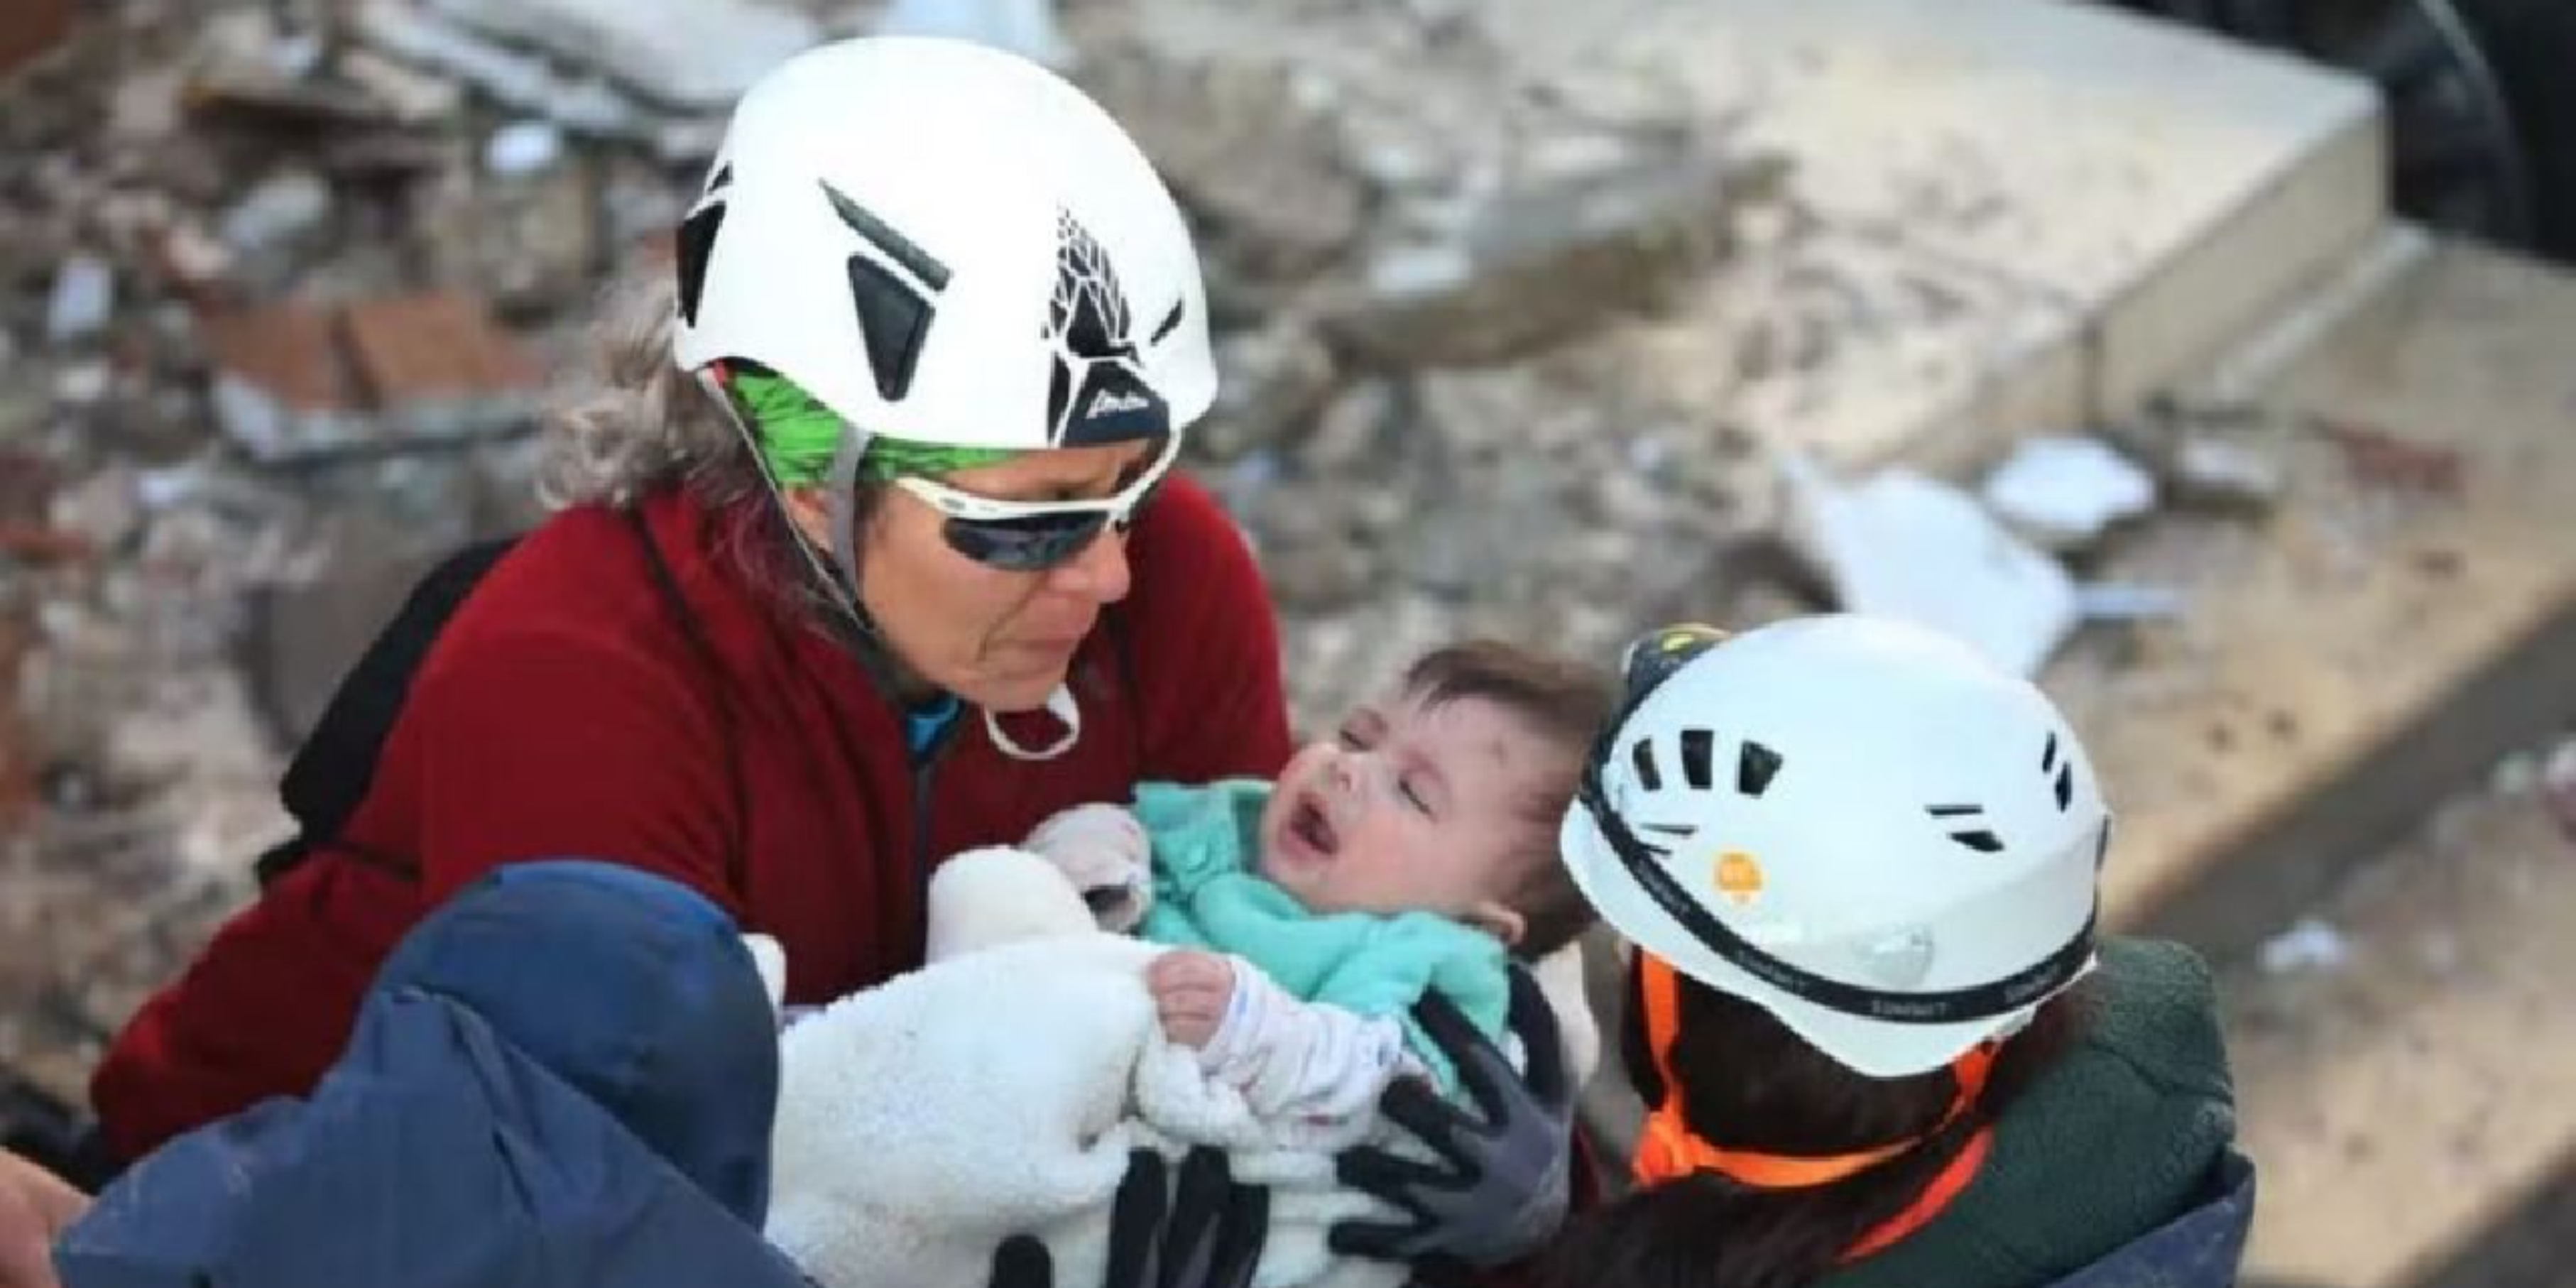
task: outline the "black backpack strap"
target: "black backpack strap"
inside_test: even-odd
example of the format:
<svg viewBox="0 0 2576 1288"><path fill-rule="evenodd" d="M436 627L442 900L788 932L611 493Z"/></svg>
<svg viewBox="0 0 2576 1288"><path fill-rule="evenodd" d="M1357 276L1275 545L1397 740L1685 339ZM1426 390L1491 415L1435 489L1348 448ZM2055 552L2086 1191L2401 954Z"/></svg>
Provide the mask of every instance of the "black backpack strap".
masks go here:
<svg viewBox="0 0 2576 1288"><path fill-rule="evenodd" d="M414 675L445 625L488 572L517 543L515 536L466 547L431 570L339 684L314 728L291 761L281 781L280 800L299 826L296 836L264 853L254 868L263 888L300 864L317 845L335 840L370 788L383 746L406 700ZM377 862L408 877L417 876L410 863L395 857L360 854L361 860Z"/></svg>

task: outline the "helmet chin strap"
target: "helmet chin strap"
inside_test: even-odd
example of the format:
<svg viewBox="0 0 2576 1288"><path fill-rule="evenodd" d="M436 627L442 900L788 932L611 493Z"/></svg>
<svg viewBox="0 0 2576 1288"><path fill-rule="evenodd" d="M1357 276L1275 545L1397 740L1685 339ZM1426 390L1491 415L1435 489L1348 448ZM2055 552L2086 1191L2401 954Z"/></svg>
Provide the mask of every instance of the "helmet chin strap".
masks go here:
<svg viewBox="0 0 2576 1288"><path fill-rule="evenodd" d="M988 735L996 747L1011 759L1024 762L1040 762L1055 759L1069 751L1079 738L1081 727L1081 712L1068 686L1059 683L1044 702L1044 710L1065 728L1062 736L1045 747L1033 750L1020 745L1009 736L994 713L988 709L981 710Z"/></svg>
<svg viewBox="0 0 2576 1288"><path fill-rule="evenodd" d="M860 605L856 534L856 488L859 466L871 436L865 431L845 424L828 475L825 503L830 557L839 575L834 579L853 607L853 616L872 639L877 633Z"/></svg>

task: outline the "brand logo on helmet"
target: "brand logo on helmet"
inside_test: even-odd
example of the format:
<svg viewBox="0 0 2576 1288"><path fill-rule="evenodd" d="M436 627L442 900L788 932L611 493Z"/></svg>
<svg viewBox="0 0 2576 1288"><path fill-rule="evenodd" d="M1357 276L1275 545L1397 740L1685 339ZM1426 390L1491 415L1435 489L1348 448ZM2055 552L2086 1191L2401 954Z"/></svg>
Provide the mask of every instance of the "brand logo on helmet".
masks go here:
<svg viewBox="0 0 2576 1288"><path fill-rule="evenodd" d="M1759 898L1765 885L1764 874L1758 862L1750 855L1740 851L1727 851L1720 856L1714 871L1713 884L1731 902L1739 906L1749 905Z"/></svg>
<svg viewBox="0 0 2576 1288"><path fill-rule="evenodd" d="M1086 418L1094 419L1116 414L1147 409L1152 406L1151 400L1143 394L1125 393L1113 388L1101 388L1095 392L1084 413Z"/></svg>

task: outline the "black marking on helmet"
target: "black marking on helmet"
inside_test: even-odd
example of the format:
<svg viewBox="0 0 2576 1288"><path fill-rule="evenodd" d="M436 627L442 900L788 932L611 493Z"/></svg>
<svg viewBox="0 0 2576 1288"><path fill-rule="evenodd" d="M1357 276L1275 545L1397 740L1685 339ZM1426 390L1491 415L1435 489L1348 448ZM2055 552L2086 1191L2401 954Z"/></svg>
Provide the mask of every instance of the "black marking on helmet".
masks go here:
<svg viewBox="0 0 2576 1288"><path fill-rule="evenodd" d="M949 280L949 271L944 264L868 210L835 188L827 181L819 181L839 218L865 240L916 278L932 293L943 291Z"/></svg>
<svg viewBox="0 0 2576 1288"><path fill-rule="evenodd" d="M846 261L849 284L872 375L879 395L890 402L901 401L908 392L934 311L930 302L914 292L910 284L867 256L854 254Z"/></svg>
<svg viewBox="0 0 2576 1288"><path fill-rule="evenodd" d="M2056 757L2058 746L2056 734L2052 731L2048 736L2044 749L2041 767L2044 774L2056 768Z"/></svg>
<svg viewBox="0 0 2576 1288"><path fill-rule="evenodd" d="M1686 839L1696 834L1699 829L1695 825L1682 823L1661 823L1648 822L1639 824L1637 830L1643 832L1651 832Z"/></svg>
<svg viewBox="0 0 2576 1288"><path fill-rule="evenodd" d="M1634 744L1631 753L1632 762L1640 787L1650 792L1661 790L1661 774L1654 757L1651 740L1641 739Z"/></svg>
<svg viewBox="0 0 2576 1288"><path fill-rule="evenodd" d="M1129 337L1130 308L1106 251L1069 212L1058 211L1057 275L1049 311L1049 334L1060 338L1073 356L1093 359L1132 356L1136 349Z"/></svg>
<svg viewBox="0 0 2576 1288"><path fill-rule="evenodd" d="M1757 742L1747 741L1741 749L1737 773L1737 789L1743 795L1758 799L1766 790L1784 763L1783 757L1778 753Z"/></svg>
<svg viewBox="0 0 2576 1288"><path fill-rule="evenodd" d="M1704 727L1681 731L1681 753L1685 781L1694 789L1705 791L1712 785L1712 768L1714 733Z"/></svg>
<svg viewBox="0 0 2576 1288"><path fill-rule="evenodd" d="M2061 812L2070 808L2072 795L2072 764L2059 766L2054 786L2056 800Z"/></svg>
<svg viewBox="0 0 2576 1288"><path fill-rule="evenodd" d="M1183 320L1186 301L1176 301L1169 312L1151 335L1149 343L1159 344L1175 330Z"/></svg>
<svg viewBox="0 0 2576 1288"><path fill-rule="evenodd" d="M1170 432L1169 404L1144 378L1133 331L1135 316L1104 247L1068 212L1059 209L1056 271L1043 337L1050 353L1049 443L1069 447L1160 437Z"/></svg>
<svg viewBox="0 0 2576 1288"><path fill-rule="evenodd" d="M1051 362L1048 399L1048 422L1050 426L1062 426L1064 419L1064 410L1068 405L1072 392L1073 370L1071 365L1061 361Z"/></svg>
<svg viewBox="0 0 2576 1288"><path fill-rule="evenodd" d="M1992 831L1982 827L1971 827L1964 830L1949 832L1950 839L1968 848L1983 853L1998 853L2004 848L2002 840ZM1927 813L1937 819L1951 819L1969 822L1985 812L1981 806L1969 804L1927 806Z"/></svg>
<svg viewBox="0 0 2576 1288"><path fill-rule="evenodd" d="M855 252L846 263L849 287L875 387L887 402L899 401L907 395L936 309L935 295L946 286L950 274L944 264L826 181L818 181L838 217L870 247L910 275L898 274L870 255Z"/></svg>
<svg viewBox="0 0 2576 1288"><path fill-rule="evenodd" d="M728 163L717 168L709 177L702 192L702 196L710 196L729 185L733 174L731 165Z"/></svg>
<svg viewBox="0 0 2576 1288"><path fill-rule="evenodd" d="M677 274L677 306L680 317L692 327L696 324L707 270L714 245L728 207L726 203L714 202L692 214L680 224L675 237L675 255Z"/></svg>

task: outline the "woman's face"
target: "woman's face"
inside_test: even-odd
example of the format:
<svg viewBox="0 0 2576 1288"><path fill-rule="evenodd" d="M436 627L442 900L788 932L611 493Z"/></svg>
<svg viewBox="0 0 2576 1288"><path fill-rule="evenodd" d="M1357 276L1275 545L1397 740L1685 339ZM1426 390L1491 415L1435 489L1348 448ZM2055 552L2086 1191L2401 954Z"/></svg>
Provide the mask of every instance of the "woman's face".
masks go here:
<svg viewBox="0 0 2576 1288"><path fill-rule="evenodd" d="M886 487L858 540L862 604L900 664L923 691L944 690L991 711L1035 710L1062 681L1076 649L1093 628L1103 608L1125 597L1131 583L1123 533L1109 528L1073 559L1041 572L1006 572L971 560L951 546L943 531L944 517L915 495ZM1050 501L1108 496L1149 458L1153 443L1136 443L1030 452L1006 462L947 474L940 481L960 491L1003 501ZM819 489L798 489L790 508L809 537L829 548Z"/></svg>

